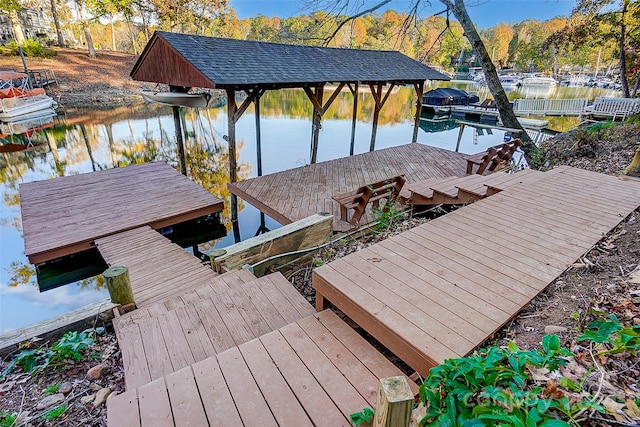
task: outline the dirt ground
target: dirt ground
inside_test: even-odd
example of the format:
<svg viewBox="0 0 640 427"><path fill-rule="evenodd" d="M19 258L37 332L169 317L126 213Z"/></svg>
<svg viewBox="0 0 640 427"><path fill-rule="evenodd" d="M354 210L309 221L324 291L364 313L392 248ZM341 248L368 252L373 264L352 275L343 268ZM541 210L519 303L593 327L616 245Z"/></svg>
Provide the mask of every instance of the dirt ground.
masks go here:
<svg viewBox="0 0 640 427"><path fill-rule="evenodd" d="M636 210L555 281L514 319L486 343L502 345L513 339L522 349L537 348L544 334L551 331L559 335L567 347L576 348L576 337L593 316L593 309L616 314L625 324L640 325L640 286L634 278L638 272L640 260L640 210ZM48 369L33 377L16 370L0 380L0 425L11 425L3 421L7 415L19 414L19 420L34 426L46 425L67 426L106 426L106 407L97 394L118 393L124 390L121 356L112 330L107 324L106 333L98 337L97 343L81 361L67 364L60 369ZM136 60L135 56L111 52L100 52L97 59L90 59L83 50L60 49L58 56L50 60L26 60L29 67L53 69L58 79L60 102L68 108L90 105L106 107L138 102L140 84L127 77ZM630 162L639 143L640 127L636 122L592 133L581 130L560 136L545 143L542 148L541 163L547 167L564 164L618 176ZM324 263L429 220L429 216L406 218L384 232L371 235L364 239L342 242L317 255L315 260L299 265L288 275L296 288L312 302L314 296L310 281L312 266ZM617 371L608 373L608 379L618 387L640 395L640 372L636 362L614 360ZM43 402L48 395L45 391L63 383L68 390L57 403L47 407ZM0 57L0 69L20 70L22 66L18 57ZM44 419L51 408L59 407L65 401L68 410L50 420ZM596 421L589 425L634 425L617 421ZM99 378L87 377L89 370L97 365L102 366ZM6 357L0 363L0 371L5 369L12 357ZM25 349L36 348L44 343L35 341L26 345Z"/></svg>
<svg viewBox="0 0 640 427"><path fill-rule="evenodd" d="M89 57L86 50L81 50L65 48L56 48L58 53L55 57L48 59L26 57L26 63L29 70L48 69L53 70L59 85L51 87L61 106L68 109L91 106L93 108L105 108L142 102L142 98L138 94L141 87L153 87L153 84L133 81L129 75L138 57L130 54L108 51L98 51L98 55L95 59ZM20 58L16 56L0 56L0 70L25 71Z"/></svg>

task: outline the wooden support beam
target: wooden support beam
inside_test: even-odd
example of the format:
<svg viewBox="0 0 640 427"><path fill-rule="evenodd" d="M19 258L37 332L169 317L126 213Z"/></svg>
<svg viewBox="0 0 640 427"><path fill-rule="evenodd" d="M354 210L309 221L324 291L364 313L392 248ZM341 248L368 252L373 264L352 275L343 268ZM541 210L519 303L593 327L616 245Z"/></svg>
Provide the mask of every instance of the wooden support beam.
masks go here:
<svg viewBox="0 0 640 427"><path fill-rule="evenodd" d="M319 135L321 125L321 121L323 113L323 100L324 84L320 84L312 88L306 85L303 89L312 103L314 107L312 125L312 135L310 153L310 163L313 164L317 162L317 155Z"/></svg>
<svg viewBox="0 0 640 427"><path fill-rule="evenodd" d="M376 84L370 82L369 84L374 100L374 111L372 129L371 139L370 146L370 151L375 151L375 144L377 133L377 129L379 117L380 112L395 85L394 83L391 83L386 93L382 96L383 85L380 82Z"/></svg>
<svg viewBox="0 0 640 427"><path fill-rule="evenodd" d="M276 255L315 247L326 243L332 234L333 230L333 216L325 213L319 213L276 229L225 248L226 253L215 257L215 264L227 270L240 268L243 264L254 264ZM260 275L272 264L264 263L254 269L256 275ZM274 260L273 263L283 263L283 260ZM302 256L298 254L296 257Z"/></svg>
<svg viewBox="0 0 640 427"><path fill-rule="evenodd" d="M357 119L358 97L359 86L358 82L354 82L353 88L350 83L348 86L354 98L353 102L352 123L351 129L350 152L350 156L354 156L355 136L356 127Z"/></svg>
<svg viewBox="0 0 640 427"><path fill-rule="evenodd" d="M414 82L413 86L416 92L417 97L416 106L416 112L412 139L412 143L416 143L419 129L421 115L422 105L422 95L424 87L424 81L420 81L418 82Z"/></svg>
<svg viewBox="0 0 640 427"><path fill-rule="evenodd" d="M255 116L256 138L256 144L257 166L257 175L262 177L262 168L261 145L261 138L260 115L260 99L265 90L261 90L257 95L254 101Z"/></svg>
<svg viewBox="0 0 640 427"><path fill-rule="evenodd" d="M380 379L377 403L373 423L373 427L409 427L412 411L412 407L414 400L414 396L408 383L404 376L388 377Z"/></svg>

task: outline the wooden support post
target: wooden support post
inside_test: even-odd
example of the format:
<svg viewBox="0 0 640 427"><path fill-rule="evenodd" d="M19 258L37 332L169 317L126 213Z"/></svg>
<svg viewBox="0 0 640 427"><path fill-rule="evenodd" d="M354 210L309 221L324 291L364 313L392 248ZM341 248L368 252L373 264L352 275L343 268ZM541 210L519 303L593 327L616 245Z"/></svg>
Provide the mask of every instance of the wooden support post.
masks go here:
<svg viewBox="0 0 640 427"><path fill-rule="evenodd" d="M421 113L422 107L422 94L424 86L424 80L413 84L416 92L417 97L416 106L416 112L412 139L412 143L416 143L417 141L418 132L420 124Z"/></svg>
<svg viewBox="0 0 640 427"><path fill-rule="evenodd" d="M322 108L323 99L324 85L319 85L315 87L315 93L314 95L317 102L313 102L314 106L312 128L312 139L311 144L310 163L313 164L317 162L317 155L319 140L319 134L321 126L321 121L323 113Z"/></svg>
<svg viewBox="0 0 640 427"><path fill-rule="evenodd" d="M134 298L127 266L113 266L104 271L103 275L105 279L106 283L112 302L116 304L126 305L134 302Z"/></svg>
<svg viewBox="0 0 640 427"><path fill-rule="evenodd" d="M183 131L181 121L180 107L174 105L172 108L176 140L178 152L178 156L180 164L180 170L183 175L187 176L186 159L184 146ZM178 86L170 86L170 91L184 91L189 88L185 88Z"/></svg>
<svg viewBox="0 0 640 427"><path fill-rule="evenodd" d="M222 273L221 263L217 261L217 257L218 258L227 254L227 251L224 249L215 249L210 252L210 262L213 270L218 273Z"/></svg>
<svg viewBox="0 0 640 427"><path fill-rule="evenodd" d="M259 93L254 101L255 118L256 134L256 140L257 162L257 175L262 177L262 167L261 144L261 139L260 116L260 103L261 93Z"/></svg>
<svg viewBox="0 0 640 427"><path fill-rule="evenodd" d="M411 418L412 408L414 397L408 382L404 376L398 376L380 379L378 395L374 418L373 427L409 427Z"/></svg>
<svg viewBox="0 0 640 427"><path fill-rule="evenodd" d="M374 108L372 128L371 138L370 145L370 152L375 151L375 144L377 133L377 129L379 117L381 107L380 99L382 88L382 84L378 83L377 85L370 84L371 91L374 98Z"/></svg>
<svg viewBox="0 0 640 427"><path fill-rule="evenodd" d="M355 137L356 126L357 120L358 96L359 85L358 82L355 82L353 88L349 87L353 95L354 99L353 103L352 124L351 132L350 151L350 156L354 155Z"/></svg>
<svg viewBox="0 0 640 427"><path fill-rule="evenodd" d="M460 123L460 125L457 142L456 145L455 152L458 152L465 125L464 123Z"/></svg>

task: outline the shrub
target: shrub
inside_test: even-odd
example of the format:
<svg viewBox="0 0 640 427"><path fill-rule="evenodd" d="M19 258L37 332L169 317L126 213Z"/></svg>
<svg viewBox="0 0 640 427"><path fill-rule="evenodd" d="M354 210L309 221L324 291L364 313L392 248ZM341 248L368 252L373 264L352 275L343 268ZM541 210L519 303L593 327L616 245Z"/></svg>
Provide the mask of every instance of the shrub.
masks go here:
<svg viewBox="0 0 640 427"><path fill-rule="evenodd" d="M53 57L57 55L57 51L44 47L39 41L32 39L26 39L23 43L19 45L14 41L10 42L7 46L11 51L15 55L19 55L18 48L21 48L24 55L28 57L36 57L49 58Z"/></svg>

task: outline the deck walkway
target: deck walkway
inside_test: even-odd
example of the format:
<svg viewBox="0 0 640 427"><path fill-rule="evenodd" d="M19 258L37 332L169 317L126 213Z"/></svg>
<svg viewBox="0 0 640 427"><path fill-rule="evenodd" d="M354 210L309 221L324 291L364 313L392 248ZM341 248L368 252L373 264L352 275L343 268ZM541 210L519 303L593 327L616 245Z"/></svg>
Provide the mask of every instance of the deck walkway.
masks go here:
<svg viewBox="0 0 640 427"><path fill-rule="evenodd" d="M189 290L195 286L208 283L219 275L209 267L202 264L199 259L188 253L182 248L148 226L141 227L98 239L94 243L108 266L122 265L128 267L135 301L138 308L143 307Z"/></svg>
<svg viewBox="0 0 640 427"><path fill-rule="evenodd" d="M409 183L430 178L437 178L455 175L465 175L466 167L465 155L446 150L415 143L375 151L344 158L313 164L236 183L228 184L230 191L248 202L283 225L290 223L320 212L328 212L334 215L334 230L343 231L352 228L350 224L340 220L340 205L332 199L333 195L355 190L362 186L404 174ZM365 217L361 222L365 223L371 221Z"/></svg>
<svg viewBox="0 0 640 427"><path fill-rule="evenodd" d="M420 373L425 376L431 368L447 359L467 355L507 322L572 263L587 251L640 204L640 183L567 167L560 167L546 173L544 178L535 182L517 185L398 235L315 269L312 281L317 292L317 309L324 309L328 300Z"/></svg>
<svg viewBox="0 0 640 427"><path fill-rule="evenodd" d="M222 211L223 201L182 175L168 164L161 162L155 162L95 172L21 184L20 193L25 246L25 253L31 263L37 264L91 248L95 239L148 224L155 229Z"/></svg>
<svg viewBox="0 0 640 427"><path fill-rule="evenodd" d="M275 426L349 426L349 415L375 405L379 378L402 375L398 369L331 311L324 311L297 321L272 332L155 380L147 384L110 398L108 404L108 426ZM418 390L413 383L414 394Z"/></svg>
<svg viewBox="0 0 640 427"><path fill-rule="evenodd" d="M315 313L314 309L280 273L257 278L245 270L233 270L219 276L208 284L197 286L190 291L115 318L113 323L123 357L126 388L132 389L246 342Z"/></svg>

